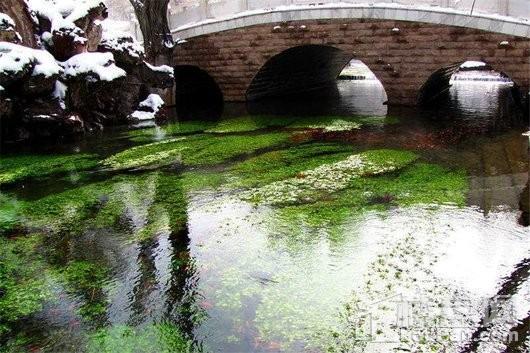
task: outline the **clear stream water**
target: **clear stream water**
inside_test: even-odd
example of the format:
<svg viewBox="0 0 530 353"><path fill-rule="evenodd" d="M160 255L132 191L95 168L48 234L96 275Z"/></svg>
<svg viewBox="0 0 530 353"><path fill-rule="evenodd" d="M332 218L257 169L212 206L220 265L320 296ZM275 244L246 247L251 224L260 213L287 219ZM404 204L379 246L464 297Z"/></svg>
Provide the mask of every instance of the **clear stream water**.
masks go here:
<svg viewBox="0 0 530 353"><path fill-rule="evenodd" d="M414 152L419 159L414 164L433 165L445 172L415 175L419 182L407 184L400 177L415 170L413 165L385 177L362 177L358 189L343 189L321 196L318 202L289 207L252 201L239 196L252 186L227 187L228 183L249 177L237 168L214 186L200 176L222 176L232 167L281 146L269 148L209 166L161 168L172 176L188 175L187 182L176 193L164 206L185 214L185 228L177 234L162 225L149 240L140 241L134 236L153 216L149 208L159 197L157 168L146 171L107 172L95 169L20 181L3 187L1 192L13 202L33 202L124 174L128 177L111 184L111 189L126 205L120 219L127 227L90 227L66 236L50 236L35 249L43 268L32 275L44 277L50 292L41 305L13 324L3 343L5 351L59 352L176 352L175 329L190 343L190 350L209 352L390 352L397 349L425 352L504 352L507 338L515 332L522 341L526 340L524 325L530 312L529 230L519 224L521 199L528 180L528 137L522 136L526 128L507 98L508 87L504 84L456 82L443 105L436 110L384 107L384 92L372 82L339 81L337 90L295 100L225 106L223 119L260 114L311 119L311 115L333 117L295 131L305 136L306 146L322 143L348 145L356 152L385 149ZM101 159L136 145L169 139L164 126L149 130L135 130L144 140L134 140L128 131L121 129L54 146L36 146L39 152L96 154ZM330 129L341 116L391 116L395 121ZM288 126L217 134L218 138L294 131ZM62 221L80 210L70 207L53 216ZM156 209L161 223L168 222L164 209ZM363 189L373 178L386 178ZM345 196L335 209L335 197ZM73 196L67 193L63 201L68 204ZM257 186L262 175L253 175ZM271 162L270 168L285 168ZM272 171L264 169L263 179ZM356 206L357 196L364 201Z"/></svg>

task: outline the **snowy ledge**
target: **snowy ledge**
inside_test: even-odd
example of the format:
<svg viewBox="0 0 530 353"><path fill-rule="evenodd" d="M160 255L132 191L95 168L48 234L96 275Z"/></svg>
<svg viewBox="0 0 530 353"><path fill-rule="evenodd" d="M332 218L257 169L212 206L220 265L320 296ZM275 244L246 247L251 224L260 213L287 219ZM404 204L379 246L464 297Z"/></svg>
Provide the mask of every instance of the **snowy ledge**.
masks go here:
<svg viewBox="0 0 530 353"><path fill-rule="evenodd" d="M198 36L239 28L262 24L291 21L326 19L369 19L392 20L440 24L484 30L492 32L522 37L530 38L530 20L493 14L477 13L471 15L466 11L436 6L417 5L411 6L390 3L368 4L332 3L319 5L300 5L280 6L270 9L261 9L241 12L228 16L189 23L177 27L179 19L185 16L186 12L170 15L170 26L175 28L171 31L175 39L187 39Z"/></svg>

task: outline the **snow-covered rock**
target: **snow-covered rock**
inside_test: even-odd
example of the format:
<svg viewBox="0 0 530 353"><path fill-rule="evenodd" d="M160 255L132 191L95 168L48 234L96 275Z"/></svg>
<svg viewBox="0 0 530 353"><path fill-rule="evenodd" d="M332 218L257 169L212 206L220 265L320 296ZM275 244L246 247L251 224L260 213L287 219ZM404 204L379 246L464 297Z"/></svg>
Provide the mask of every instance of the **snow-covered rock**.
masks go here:
<svg viewBox="0 0 530 353"><path fill-rule="evenodd" d="M122 28L116 24L116 21L106 20L102 22L103 32L102 39L98 47L98 51L103 52L109 52L113 53L117 62L129 65L138 65L142 63L144 59L144 49L142 45L134 39L134 37L130 34L122 32L118 29Z"/></svg>
<svg viewBox="0 0 530 353"><path fill-rule="evenodd" d="M111 81L126 76L126 72L122 69L116 66L112 53L83 53L74 56L62 64L64 71L64 78L67 80L82 77L89 81Z"/></svg>
<svg viewBox="0 0 530 353"><path fill-rule="evenodd" d="M156 118L161 109L164 105L164 101L159 95L155 94L150 94L145 100L139 103L138 110L132 113L130 116L131 119L143 121L144 120L152 120Z"/></svg>
<svg viewBox="0 0 530 353"><path fill-rule="evenodd" d="M0 84L6 87L17 83L17 81L28 75L45 79L56 79L62 71L60 67L53 56L46 51L30 48L16 44L5 42L0 42Z"/></svg>
<svg viewBox="0 0 530 353"><path fill-rule="evenodd" d="M12 18L6 14L0 12L0 41L5 41L15 43L19 43L23 41L19 33L15 30L16 25Z"/></svg>

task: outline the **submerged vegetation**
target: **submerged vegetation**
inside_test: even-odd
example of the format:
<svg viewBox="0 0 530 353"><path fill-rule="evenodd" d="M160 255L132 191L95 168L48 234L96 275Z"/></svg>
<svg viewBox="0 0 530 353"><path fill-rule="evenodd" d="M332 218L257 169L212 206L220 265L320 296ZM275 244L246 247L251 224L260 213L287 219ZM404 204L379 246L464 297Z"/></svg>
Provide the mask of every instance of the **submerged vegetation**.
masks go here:
<svg viewBox="0 0 530 353"><path fill-rule="evenodd" d="M225 136L214 137L206 135L199 135L188 138L184 137L172 139L131 148L108 158L101 162L103 166L115 169L125 169L168 166L176 164L183 164L187 166L210 165L220 163L236 157L250 154L259 150L273 147L288 143L290 134L286 133L273 133L267 134L244 136Z"/></svg>
<svg viewBox="0 0 530 353"><path fill-rule="evenodd" d="M37 248L41 243L42 234L34 234L10 239L6 239L0 236L0 345L5 336L12 331L12 327L18 320L26 317L42 309L43 301L52 298L50 284L48 280L47 268L42 257L38 255Z"/></svg>
<svg viewBox="0 0 530 353"><path fill-rule="evenodd" d="M123 325L114 326L107 329L102 329L91 335L87 352L90 353L149 353L153 352L162 353L190 353L194 351L191 341L184 336L178 327L168 322L161 322L163 323L152 324L139 328Z"/></svg>
<svg viewBox="0 0 530 353"><path fill-rule="evenodd" d="M272 183L244 194L243 198L256 202L280 205L314 202L328 195L347 188L354 179L390 173L402 169L414 161L418 157L412 153L388 150L375 150L352 155L341 161L330 164L324 164L316 168L299 172L295 177Z"/></svg>
<svg viewBox="0 0 530 353"><path fill-rule="evenodd" d="M9 157L9 163L1 166L2 184L27 180L27 188L39 187L40 177L55 178L57 187L31 195L9 187L0 196L0 343L14 343L16 328L28 319L48 315L55 297L67 298L68 307L59 313L78 326L72 329L84 345L81 352L198 352L195 332L217 330L212 346L219 341L223 350L240 351L244 346L263 351L313 350L334 352L348 346L349 332L341 332L340 314L353 316L359 309L344 303L357 302L354 288L358 283L367 292L373 291L373 283L357 274L364 255L360 249L371 245L372 233L361 239L362 222L380 222L400 212L433 212L465 206L469 183L466 168L437 164L435 158L418 150L311 140L325 135L336 141L356 130L371 126L371 132L396 120L390 118L326 117L279 119L265 116L230 119L222 122L188 122L129 132L126 137L137 144L101 156L81 155L54 157ZM411 280L412 276L380 263L380 258L374 258L369 269L383 285L396 285L387 278ZM74 170L87 171L83 177L66 184L59 177ZM197 306L205 320L198 323L191 318ZM414 237L395 250L405 254ZM423 257L411 251L410 256Z"/></svg>
<svg viewBox="0 0 530 353"><path fill-rule="evenodd" d="M6 184L15 182L30 178L40 178L51 175L62 174L90 169L97 165L97 160L95 160L93 155L81 154L73 155L32 155L10 156L2 156L0 159L0 184Z"/></svg>

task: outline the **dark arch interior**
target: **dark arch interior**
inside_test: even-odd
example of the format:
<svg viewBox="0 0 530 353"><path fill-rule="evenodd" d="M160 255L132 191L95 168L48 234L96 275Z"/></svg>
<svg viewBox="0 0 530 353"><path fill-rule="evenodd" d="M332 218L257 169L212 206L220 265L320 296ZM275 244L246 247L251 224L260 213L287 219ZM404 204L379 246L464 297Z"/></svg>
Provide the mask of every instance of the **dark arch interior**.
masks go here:
<svg viewBox="0 0 530 353"><path fill-rule="evenodd" d="M429 106L437 104L441 100L446 99L451 86L451 79L453 75L459 72L469 70L473 71L473 68L462 68L463 62L458 62L442 68L433 73L423 85L420 89L418 100L419 104L423 106ZM486 64L480 68L485 71L494 71L494 68L487 64ZM499 72L500 76L507 79L510 79L506 74Z"/></svg>
<svg viewBox="0 0 530 353"><path fill-rule="evenodd" d="M205 71L195 66L187 65L174 66L175 80L175 100L177 116L179 119L190 120L194 119L207 120L214 120L219 119L223 111L223 96L219 87L213 78Z"/></svg>
<svg viewBox="0 0 530 353"><path fill-rule="evenodd" d="M339 49L330 46L318 45L305 45L296 47L286 50L270 59L260 70L251 83L247 91L247 100L251 101L271 97L279 97L289 95L294 95L326 87L335 84L337 78L341 71L353 57Z"/></svg>
<svg viewBox="0 0 530 353"><path fill-rule="evenodd" d="M524 125L526 116L524 105L519 87L505 74L496 70L488 64L479 62L459 62L442 68L433 73L421 88L419 93L418 100L419 105L423 107L431 120L436 120L441 123L468 129L478 132L502 131L512 127Z"/></svg>

